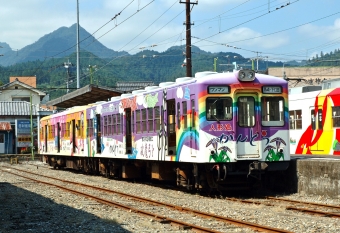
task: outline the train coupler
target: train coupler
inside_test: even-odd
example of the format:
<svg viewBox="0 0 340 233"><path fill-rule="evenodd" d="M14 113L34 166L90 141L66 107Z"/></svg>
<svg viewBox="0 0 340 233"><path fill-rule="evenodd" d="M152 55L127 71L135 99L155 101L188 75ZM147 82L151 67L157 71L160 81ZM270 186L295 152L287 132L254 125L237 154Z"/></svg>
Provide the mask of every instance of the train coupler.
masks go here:
<svg viewBox="0 0 340 233"><path fill-rule="evenodd" d="M249 172L247 176L251 176L259 180L261 180L261 174L268 166L268 164L264 162L253 162L249 164Z"/></svg>

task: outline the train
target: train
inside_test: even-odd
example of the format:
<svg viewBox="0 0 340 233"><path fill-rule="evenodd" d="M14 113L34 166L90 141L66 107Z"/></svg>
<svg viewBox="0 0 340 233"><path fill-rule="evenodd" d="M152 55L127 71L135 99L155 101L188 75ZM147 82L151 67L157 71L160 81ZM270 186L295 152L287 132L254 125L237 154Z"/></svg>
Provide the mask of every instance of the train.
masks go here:
<svg viewBox="0 0 340 233"><path fill-rule="evenodd" d="M331 88L323 89L320 87L314 86L316 87L303 87L310 89L303 91L300 86L300 90L295 89L291 89L291 94L289 94L289 99L290 139L291 154L300 155L310 155L321 156L325 155L338 156L340 155L340 88Z"/></svg>
<svg viewBox="0 0 340 233"><path fill-rule="evenodd" d="M232 72L222 73L208 71L196 73L194 77L180 77L171 82L162 82L156 86L148 86L141 90L136 90L113 97L109 100L82 106L76 106L40 119L39 129L39 152L48 164L56 168L68 168L124 179L140 179L169 181L178 186L192 190L224 190L251 187L262 182L267 173L284 171L288 168L290 159L288 100L288 82L284 79L244 69Z"/></svg>

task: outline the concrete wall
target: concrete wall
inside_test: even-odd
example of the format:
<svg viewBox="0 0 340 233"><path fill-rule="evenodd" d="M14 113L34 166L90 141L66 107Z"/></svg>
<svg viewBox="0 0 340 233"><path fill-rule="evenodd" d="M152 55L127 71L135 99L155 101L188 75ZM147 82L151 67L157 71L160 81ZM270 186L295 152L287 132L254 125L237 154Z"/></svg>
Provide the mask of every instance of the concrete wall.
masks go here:
<svg viewBox="0 0 340 233"><path fill-rule="evenodd" d="M340 198L340 160L328 160L306 159L295 159L290 162L288 170L286 171L284 179L282 180L285 185L285 191L291 193L297 193L309 195L315 195L328 196L334 198Z"/></svg>
<svg viewBox="0 0 340 233"><path fill-rule="evenodd" d="M330 197L336 198L340 197L340 160L327 160L305 159L299 159L296 161L292 161L292 167L296 163L297 190L300 193L329 196ZM294 175L292 172L291 174L292 180Z"/></svg>

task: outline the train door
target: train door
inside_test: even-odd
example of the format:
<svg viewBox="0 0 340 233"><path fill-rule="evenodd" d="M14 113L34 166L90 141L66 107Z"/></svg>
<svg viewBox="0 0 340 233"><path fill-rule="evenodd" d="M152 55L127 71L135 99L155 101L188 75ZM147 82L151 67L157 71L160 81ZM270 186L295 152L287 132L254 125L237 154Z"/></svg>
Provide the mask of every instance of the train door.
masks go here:
<svg viewBox="0 0 340 233"><path fill-rule="evenodd" d="M260 158L259 148L260 144L259 137L258 133L260 132L259 119L257 119L256 109L258 109L257 103L259 103L259 96L255 93L236 93L237 109L237 120L235 128L235 138L237 150L237 159L248 158Z"/></svg>
<svg viewBox="0 0 340 233"><path fill-rule="evenodd" d="M44 152L47 152L47 147L48 133L48 127L49 126L45 125L44 132L44 146L45 144L44 148Z"/></svg>
<svg viewBox="0 0 340 233"><path fill-rule="evenodd" d="M100 114L96 114L96 129L97 135L96 133L97 149L97 153L101 153L101 121Z"/></svg>
<svg viewBox="0 0 340 233"><path fill-rule="evenodd" d="M131 154L132 152L132 137L131 122L132 124L131 117L131 108L126 108L125 111L125 128L126 146L126 152L127 154Z"/></svg>
<svg viewBox="0 0 340 233"><path fill-rule="evenodd" d="M60 124L58 121L57 126L57 143L56 141L57 147L57 151L60 152L61 145L60 144L60 138L61 134L60 136L61 129L60 128Z"/></svg>
<svg viewBox="0 0 340 233"><path fill-rule="evenodd" d="M310 108L311 128L312 131L311 146L310 150L315 152L320 151L324 151L325 147L324 149L322 145L326 142L323 142L321 136L323 129L322 120L323 122L322 110L322 106L320 105L316 107L314 107L314 106Z"/></svg>
<svg viewBox="0 0 340 233"><path fill-rule="evenodd" d="M169 152L168 150L168 155L176 155L176 127L175 118L176 112L175 103L175 99L170 99L172 100L167 100L167 123L168 141L168 146Z"/></svg>
<svg viewBox="0 0 340 233"><path fill-rule="evenodd" d="M190 129L190 147L191 155L192 157L196 157L197 150L198 144L196 134L197 130L196 132L195 112L196 114L195 105L195 95L191 95L190 98L191 111L190 126L189 131Z"/></svg>
<svg viewBox="0 0 340 233"><path fill-rule="evenodd" d="M72 140L72 152L73 152L72 154L76 152L75 147L76 149L76 133L75 120L73 119L71 123L72 131L72 135L70 135Z"/></svg>

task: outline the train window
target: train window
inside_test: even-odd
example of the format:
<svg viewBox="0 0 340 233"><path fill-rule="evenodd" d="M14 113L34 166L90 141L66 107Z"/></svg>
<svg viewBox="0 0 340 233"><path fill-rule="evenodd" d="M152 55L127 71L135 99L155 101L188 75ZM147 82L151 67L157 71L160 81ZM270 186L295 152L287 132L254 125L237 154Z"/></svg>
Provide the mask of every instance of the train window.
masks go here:
<svg viewBox="0 0 340 233"><path fill-rule="evenodd" d="M116 131L117 135L122 133L121 126L122 128L121 119L121 114L117 114L116 116L117 118L115 119L117 119L116 123L117 122L116 124L117 128L116 126Z"/></svg>
<svg viewBox="0 0 340 233"><path fill-rule="evenodd" d="M112 125L111 121L112 123L112 119L111 115L109 115L107 116L108 120L108 129L107 127L108 133L107 131L108 135L112 135L112 126L110 125Z"/></svg>
<svg viewBox="0 0 340 233"><path fill-rule="evenodd" d="M180 121L181 117L180 102L178 102L177 105L177 126L179 130L181 127Z"/></svg>
<svg viewBox="0 0 340 233"><path fill-rule="evenodd" d="M135 111L131 111L131 129L132 131L130 132L135 133Z"/></svg>
<svg viewBox="0 0 340 233"><path fill-rule="evenodd" d="M142 121L142 130L143 132L147 132L147 120L146 109L142 109L141 111Z"/></svg>
<svg viewBox="0 0 340 233"><path fill-rule="evenodd" d="M154 112L155 126L155 131L160 129L160 108L161 107L157 106L154 108Z"/></svg>
<svg viewBox="0 0 340 233"><path fill-rule="evenodd" d="M255 100L253 97L249 96L243 96L238 98L238 120L239 126L244 127L253 127L255 124Z"/></svg>
<svg viewBox="0 0 340 233"><path fill-rule="evenodd" d="M315 130L316 128L316 119L315 110L313 110L315 109L311 110L311 124L312 130Z"/></svg>
<svg viewBox="0 0 340 233"><path fill-rule="evenodd" d="M112 123L111 127L112 129L111 128L112 135L115 135L116 133L116 116L114 113L112 116Z"/></svg>
<svg viewBox="0 0 340 233"><path fill-rule="evenodd" d="M187 127L187 102L185 101L183 102L182 103L182 108L183 124L183 129L186 129Z"/></svg>
<svg viewBox="0 0 340 233"><path fill-rule="evenodd" d="M318 129L321 130L323 129L322 120L323 120L322 117L322 109L318 109Z"/></svg>
<svg viewBox="0 0 340 233"><path fill-rule="evenodd" d="M293 110L289 111L289 123L290 129L302 129L302 110Z"/></svg>
<svg viewBox="0 0 340 233"><path fill-rule="evenodd" d="M62 128L61 137L65 137L66 135L65 134L66 124L64 123L62 123Z"/></svg>
<svg viewBox="0 0 340 233"><path fill-rule="evenodd" d="M191 127L194 128L195 126L195 100L193 99L191 99Z"/></svg>
<svg viewBox="0 0 340 233"><path fill-rule="evenodd" d="M153 108L149 108L147 109L148 113L148 132L153 132L154 130L153 123L154 119L153 114Z"/></svg>
<svg viewBox="0 0 340 233"><path fill-rule="evenodd" d="M95 136L94 135L93 124L93 119L90 119L89 124L89 129L90 127L89 132L91 137Z"/></svg>
<svg viewBox="0 0 340 233"><path fill-rule="evenodd" d="M51 128L53 126L49 125L48 128L48 139L52 139L52 135Z"/></svg>
<svg viewBox="0 0 340 233"><path fill-rule="evenodd" d="M264 126L284 126L284 101L283 97L262 97L261 100L261 104L262 104L261 108L262 124Z"/></svg>
<svg viewBox="0 0 340 233"><path fill-rule="evenodd" d="M141 114L140 110L136 110L136 127L137 133L141 133Z"/></svg>
<svg viewBox="0 0 340 233"><path fill-rule="evenodd" d="M51 138L53 139L55 135L55 127L57 126L53 125L52 124L51 133Z"/></svg>
<svg viewBox="0 0 340 233"><path fill-rule="evenodd" d="M210 121L231 120L232 118L232 99L228 97L224 98L207 98L206 101L206 117L208 121Z"/></svg>
<svg viewBox="0 0 340 233"><path fill-rule="evenodd" d="M340 127L340 108L339 106L336 106L332 107L332 113L333 123L333 127Z"/></svg>
<svg viewBox="0 0 340 233"><path fill-rule="evenodd" d="M108 124L107 120L107 116L104 116L104 125L103 123L104 127L104 131L105 132L102 134L106 136L108 132L107 128Z"/></svg>

